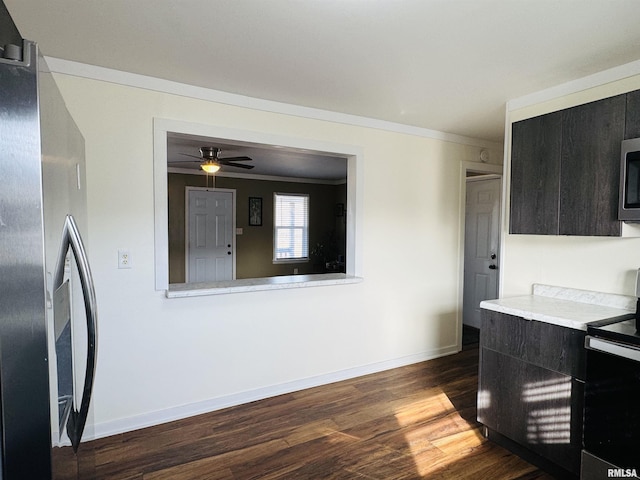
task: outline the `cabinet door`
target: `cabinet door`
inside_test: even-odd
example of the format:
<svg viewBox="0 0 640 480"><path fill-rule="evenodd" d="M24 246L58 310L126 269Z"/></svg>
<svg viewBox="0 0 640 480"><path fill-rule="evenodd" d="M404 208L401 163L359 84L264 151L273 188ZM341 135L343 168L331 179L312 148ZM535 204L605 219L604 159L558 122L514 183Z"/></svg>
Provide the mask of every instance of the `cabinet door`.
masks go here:
<svg viewBox="0 0 640 480"><path fill-rule="evenodd" d="M620 163L620 143L624 137L626 94L613 97L572 108L563 111L562 134L562 151L560 193L560 235L580 235L619 236L621 232L621 222L617 220L617 209Z"/></svg>
<svg viewBox="0 0 640 480"><path fill-rule="evenodd" d="M625 135L625 139L637 138L640 137L640 89L626 94Z"/></svg>
<svg viewBox="0 0 640 480"><path fill-rule="evenodd" d="M481 313L481 346L489 348L496 351L544 368L584 380L585 376L586 358L584 343L586 334L584 331L532 320L528 320L515 316L483 309Z"/></svg>
<svg viewBox="0 0 640 480"><path fill-rule="evenodd" d="M554 372L483 347L480 356L480 368L478 402L478 421L490 428L549 460L576 474L579 472L582 435L582 385L569 376Z"/></svg>
<svg viewBox="0 0 640 480"><path fill-rule="evenodd" d="M558 214L562 125L562 112L555 112L549 114L517 122L512 125L510 233L517 234L558 234Z"/></svg>

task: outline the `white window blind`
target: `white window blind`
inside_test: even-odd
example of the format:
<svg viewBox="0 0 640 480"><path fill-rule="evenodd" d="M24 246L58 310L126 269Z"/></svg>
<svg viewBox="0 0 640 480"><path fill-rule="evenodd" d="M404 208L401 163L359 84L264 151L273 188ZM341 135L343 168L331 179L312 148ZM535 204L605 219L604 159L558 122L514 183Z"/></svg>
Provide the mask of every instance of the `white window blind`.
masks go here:
<svg viewBox="0 0 640 480"><path fill-rule="evenodd" d="M274 193L274 261L279 262L306 260L308 259L309 196L306 194L286 194Z"/></svg>

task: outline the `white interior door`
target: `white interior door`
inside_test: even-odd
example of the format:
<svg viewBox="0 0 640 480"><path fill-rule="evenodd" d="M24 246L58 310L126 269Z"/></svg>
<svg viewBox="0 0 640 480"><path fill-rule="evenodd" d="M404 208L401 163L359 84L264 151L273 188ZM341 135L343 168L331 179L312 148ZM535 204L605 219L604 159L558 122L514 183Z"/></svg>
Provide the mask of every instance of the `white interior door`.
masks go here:
<svg viewBox="0 0 640 480"><path fill-rule="evenodd" d="M231 280L235 279L235 190L195 188L189 187L186 190L186 217L187 221L186 236L186 276L187 282L205 282Z"/></svg>
<svg viewBox="0 0 640 480"><path fill-rule="evenodd" d="M463 323L476 328L480 328L480 301L498 298L498 284L499 226L500 196L501 182L499 178L485 180L467 181L465 220L464 284L463 299Z"/></svg>

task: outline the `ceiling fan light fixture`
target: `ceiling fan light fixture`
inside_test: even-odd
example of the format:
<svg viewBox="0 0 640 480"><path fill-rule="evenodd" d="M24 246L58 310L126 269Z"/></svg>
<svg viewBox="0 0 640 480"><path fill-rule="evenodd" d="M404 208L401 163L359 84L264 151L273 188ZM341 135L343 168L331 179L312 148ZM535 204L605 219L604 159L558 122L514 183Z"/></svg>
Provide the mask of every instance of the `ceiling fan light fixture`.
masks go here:
<svg viewBox="0 0 640 480"><path fill-rule="evenodd" d="M201 169L205 171L207 173L211 174L215 173L220 170L221 166L217 163L213 161L205 161L200 165Z"/></svg>

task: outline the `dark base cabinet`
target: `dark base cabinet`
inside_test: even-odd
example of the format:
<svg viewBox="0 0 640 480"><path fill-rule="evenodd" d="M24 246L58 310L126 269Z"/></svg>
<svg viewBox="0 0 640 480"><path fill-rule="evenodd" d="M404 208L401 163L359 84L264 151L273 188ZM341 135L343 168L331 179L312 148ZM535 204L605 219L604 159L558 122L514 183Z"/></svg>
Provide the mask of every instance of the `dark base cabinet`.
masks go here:
<svg viewBox="0 0 640 480"><path fill-rule="evenodd" d="M527 448L492 429L485 427L484 434L486 438L515 454L526 461L550 474L554 479L572 480L583 479L583 477L578 477L576 474L569 471L541 455ZM598 477L599 480L606 477Z"/></svg>
<svg viewBox="0 0 640 480"><path fill-rule="evenodd" d="M585 332L535 321L528 321L519 317L483 310L480 343L480 360L478 406L478 419L490 432L489 437L549 471L553 466L553 474L560 477L577 478L579 474L582 437L582 419L584 388L584 360L583 345Z"/></svg>

